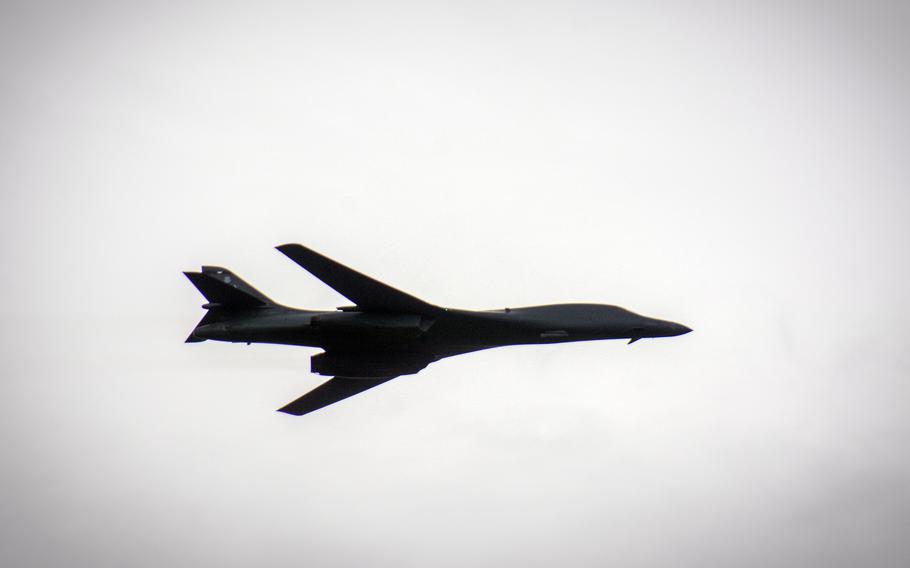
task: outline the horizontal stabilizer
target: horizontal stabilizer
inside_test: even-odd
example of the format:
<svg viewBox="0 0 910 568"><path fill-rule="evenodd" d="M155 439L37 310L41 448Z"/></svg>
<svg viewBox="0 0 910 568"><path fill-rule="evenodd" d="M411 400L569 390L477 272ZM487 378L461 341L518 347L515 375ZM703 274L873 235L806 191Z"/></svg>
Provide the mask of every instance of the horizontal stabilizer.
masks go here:
<svg viewBox="0 0 910 568"><path fill-rule="evenodd" d="M206 341L206 339L198 337L191 333L187 338L184 343L194 343Z"/></svg>
<svg viewBox="0 0 910 568"><path fill-rule="evenodd" d="M280 412L298 416L309 413L372 388L390 380L395 377L388 377L368 379L359 379L343 377L335 377L278 410Z"/></svg>
<svg viewBox="0 0 910 568"><path fill-rule="evenodd" d="M285 244L276 248L312 274L366 311L402 312L429 315L437 312L441 309L426 302L354 270L298 244Z"/></svg>
<svg viewBox="0 0 910 568"><path fill-rule="evenodd" d="M194 343L206 341L205 338L195 335L196 330L201 326L219 322L225 320L225 315L223 311L219 310L208 310L187 338L186 338L185 343Z"/></svg>

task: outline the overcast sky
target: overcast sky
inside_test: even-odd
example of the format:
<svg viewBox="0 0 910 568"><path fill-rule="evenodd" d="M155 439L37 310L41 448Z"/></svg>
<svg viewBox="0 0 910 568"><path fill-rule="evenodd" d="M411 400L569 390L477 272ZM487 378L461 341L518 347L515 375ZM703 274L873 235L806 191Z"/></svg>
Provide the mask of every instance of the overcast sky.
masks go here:
<svg viewBox="0 0 910 568"><path fill-rule="evenodd" d="M174 3L4 2L0 12L0 290L2 297L0 416L0 564L7 566L360 566L903 567L910 565L910 253L910 65L910 12L903 2L511 2ZM671 339L504 348L449 359L301 419L273 411L322 382L308 371L313 348L184 342L205 301L180 273L208 263L229 267L272 298L292 306L327 309L349 303L271 248L297 241L435 304L481 309L575 301L608 303L689 325L696 332Z"/></svg>

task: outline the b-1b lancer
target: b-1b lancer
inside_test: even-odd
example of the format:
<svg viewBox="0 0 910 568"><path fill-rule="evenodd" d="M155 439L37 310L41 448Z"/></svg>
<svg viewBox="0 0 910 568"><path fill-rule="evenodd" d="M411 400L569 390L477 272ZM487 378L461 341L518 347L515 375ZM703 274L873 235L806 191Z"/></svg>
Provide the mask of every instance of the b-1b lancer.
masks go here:
<svg viewBox="0 0 910 568"><path fill-rule="evenodd" d="M605 339L630 339L629 344L644 338L679 336L692 330L678 323L645 317L616 306L593 304L563 304L476 311L440 307L426 302L347 267L299 244L284 244L277 249L355 304L332 311L302 310L279 305L226 269L204 265L201 271L184 273L208 301L205 314L185 342L212 340L248 343L266 343L318 347L325 351L311 357L311 372L334 377L278 411L301 416L369 389L402 375L414 374L442 358L507 345L544 344Z"/></svg>

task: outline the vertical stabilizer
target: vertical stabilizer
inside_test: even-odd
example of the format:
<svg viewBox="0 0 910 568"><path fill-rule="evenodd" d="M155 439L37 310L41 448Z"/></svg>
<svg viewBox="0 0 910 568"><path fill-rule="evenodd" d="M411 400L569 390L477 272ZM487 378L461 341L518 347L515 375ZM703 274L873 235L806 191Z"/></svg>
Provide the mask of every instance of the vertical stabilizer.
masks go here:
<svg viewBox="0 0 910 568"><path fill-rule="evenodd" d="M201 326L229 319L233 311L268 307L277 305L273 301L227 269L211 266L203 266L201 272L183 272L186 276L208 301L204 306L208 311L204 316L184 342L191 343L206 341L195 335L195 331Z"/></svg>
<svg viewBox="0 0 910 568"><path fill-rule="evenodd" d="M276 305L273 301L227 269L211 266L203 266L201 272L183 272L186 276L211 304L210 308L246 308Z"/></svg>

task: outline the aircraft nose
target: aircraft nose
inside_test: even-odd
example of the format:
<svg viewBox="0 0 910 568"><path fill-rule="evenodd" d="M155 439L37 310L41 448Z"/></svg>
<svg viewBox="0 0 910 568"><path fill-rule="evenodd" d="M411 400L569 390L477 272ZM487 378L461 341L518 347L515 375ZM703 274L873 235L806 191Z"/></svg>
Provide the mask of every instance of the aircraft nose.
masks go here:
<svg viewBox="0 0 910 568"><path fill-rule="evenodd" d="M682 335L691 332L692 329L684 325L675 322L663 320L653 320L651 329L653 330L653 337L673 337Z"/></svg>
<svg viewBox="0 0 910 568"><path fill-rule="evenodd" d="M675 336L683 335L692 331L692 329L684 325L676 323L671 323L669 327L671 332L670 335Z"/></svg>

